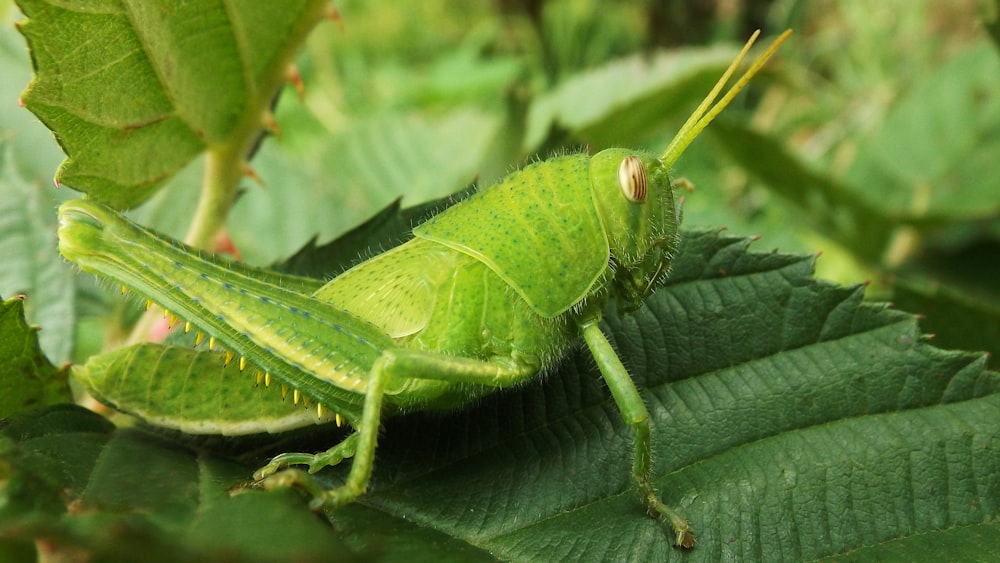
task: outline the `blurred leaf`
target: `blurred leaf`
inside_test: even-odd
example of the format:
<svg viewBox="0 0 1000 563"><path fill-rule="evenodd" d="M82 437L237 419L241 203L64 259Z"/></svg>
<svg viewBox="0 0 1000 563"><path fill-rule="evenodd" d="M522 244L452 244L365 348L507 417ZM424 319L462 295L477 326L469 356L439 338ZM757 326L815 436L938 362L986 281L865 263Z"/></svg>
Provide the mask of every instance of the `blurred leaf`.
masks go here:
<svg viewBox="0 0 1000 563"><path fill-rule="evenodd" d="M27 303L29 318L45 328L40 337L42 347L54 361L62 363L71 359L76 319L75 310L74 276L71 269L58 254L52 209L58 204L60 195L24 178L13 158L16 153L9 143L0 142L0 238L3 242L0 248L0 291L7 295L24 294L30 298Z"/></svg>
<svg viewBox="0 0 1000 563"><path fill-rule="evenodd" d="M88 3L18 0L18 5L29 19L19 27L30 47L35 78L22 97L24 104L54 132L67 157L57 173L56 180L120 207L131 207L147 199L156 188L206 148L244 141L260 127L260 115L284 80L285 66L307 32L316 22L325 3L320 0L299 0L278 4L239 3L228 6L217 0L198 0L164 10L158 5L132 0L104 0Z"/></svg>
<svg viewBox="0 0 1000 563"><path fill-rule="evenodd" d="M22 299L15 298L3 301L0 305L0 367L0 419L14 413L70 400L66 368L57 369L46 358L39 347L37 340L38 329L25 323Z"/></svg>
<svg viewBox="0 0 1000 563"><path fill-rule="evenodd" d="M857 158L845 176L845 184L855 191L855 197L876 206L886 222L902 221L928 223L938 223L997 216L1000 212L1000 177L995 156L1000 149L1000 54L985 41L964 50L914 86L899 99L887 116L883 126L860 144Z"/></svg>
<svg viewBox="0 0 1000 563"><path fill-rule="evenodd" d="M331 514L334 535L356 547L382 546L390 557L433 560L443 555L442 550L465 546L462 557L491 556L506 560L743 559L774 553L798 561L845 553L864 546L995 521L1000 514L1000 444L996 444L1000 378L983 370L983 355L942 351L924 343L913 316L863 302L862 287L842 287L812 280L813 257L747 252L749 240L687 231L668 282L636 315L620 319L610 307L605 327L651 407L657 488L693 522L701 540L689 556L670 547L671 536L644 515L629 479L631 437L585 350L576 351L553 373L518 390L491 395L462 411L444 414L418 413L387 420L370 493L354 504ZM965 553L964 536L942 533L936 555L922 546L907 554L918 560L940 559L942 553ZM133 373L156 383L177 376L158 362L138 362ZM263 393L246 381L210 394L239 402L244 394ZM344 474L346 464L320 473L333 486ZM327 448L331 439L318 437L309 449ZM210 375L205 372L186 374L190 382ZM124 457L150 459L152 455L135 452Z"/></svg>
<svg viewBox="0 0 1000 563"><path fill-rule="evenodd" d="M1000 0L994 0L992 16L989 20L984 22L984 28L992 39L994 43L994 48L1000 51Z"/></svg>
<svg viewBox="0 0 1000 563"><path fill-rule="evenodd" d="M14 153L11 157L17 164L21 174L33 183L51 185L53 172L64 156L52 138L51 132L28 111L13 107L25 85L31 80L31 71L28 54L25 49L23 37L17 33L13 23L13 13L9 13L6 17L0 17L0 61L0 99L5 102L4 111L0 111L0 134L2 141ZM16 12L11 2L10 12Z"/></svg>
<svg viewBox="0 0 1000 563"><path fill-rule="evenodd" d="M348 125L306 154L285 151L279 139L265 147L255 161L255 167L264 177L281 179L281 189L250 189L234 207L230 229L237 246L250 263L272 263L293 254L305 241L315 237L326 239L342 233L402 195L410 205L450 194L476 180L503 125L498 115L474 110L458 110L440 117L425 117L418 114L392 114L373 116Z"/></svg>
<svg viewBox="0 0 1000 563"><path fill-rule="evenodd" d="M416 75L411 74L412 83L400 85L402 91L396 94L402 98L401 102L407 105L426 106L443 105L452 107L462 102L474 101L491 98L511 87L517 77L524 70L521 61L514 57L495 56L487 58L482 56L479 49L464 46L453 52L445 53L430 66L426 71Z"/></svg>
<svg viewBox="0 0 1000 563"><path fill-rule="evenodd" d="M708 129L719 143L742 167L762 181L772 190L791 202L824 234L850 248L860 256L872 262L878 262L894 226L885 222L878 209L867 200L854 197L853 188L810 166L776 140L740 124L719 120Z"/></svg>
<svg viewBox="0 0 1000 563"><path fill-rule="evenodd" d="M599 148L618 146L627 141L633 142L654 132L661 133L663 124L682 109L704 97L738 51L728 47L709 47L705 48L659 52L650 56L636 54L610 62L600 67L574 75L551 91L539 95L531 105L523 147L526 153L538 151L553 127L569 131L574 140Z"/></svg>
<svg viewBox="0 0 1000 563"><path fill-rule="evenodd" d="M640 49L646 42L649 33L650 17L646 3L641 1L625 1L617 3L613 10L600 0L550 0L539 5L541 24L541 40L544 44L545 64L549 73L557 80L576 72Z"/></svg>

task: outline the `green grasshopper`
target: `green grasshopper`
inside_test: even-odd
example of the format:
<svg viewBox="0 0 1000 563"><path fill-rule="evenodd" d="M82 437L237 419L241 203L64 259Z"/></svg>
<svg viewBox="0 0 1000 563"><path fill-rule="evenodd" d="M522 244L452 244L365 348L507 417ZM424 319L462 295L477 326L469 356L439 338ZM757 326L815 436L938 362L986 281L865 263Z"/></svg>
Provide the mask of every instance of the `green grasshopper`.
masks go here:
<svg viewBox="0 0 1000 563"><path fill-rule="evenodd" d="M494 390L517 385L551 368L582 335L635 439L632 477L648 513L671 524L677 546L692 547L695 540L690 524L658 498L652 484L649 414L630 376L599 327L603 306L613 294L634 310L664 281L678 241L679 212L667 172L682 152L752 78L791 32L785 31L715 104L718 96L757 38L755 34L659 157L622 149L557 157L527 166L415 227L412 240L357 265L326 284L240 266L206 256L137 226L106 206L87 200L68 201L60 208L60 253L83 269L117 281L194 325L200 332L227 348L225 364L238 357L241 370L252 364L267 386L274 377L293 391L294 401L312 400L319 418L347 422L355 431L325 453L282 453L253 476L267 488L296 486L312 494L312 508L333 508L349 503L367 490L381 418L406 410L456 408ZM158 406L156 396L141 405L126 393L127 384L103 385L92 380L86 382L96 397L159 425L184 429L182 418ZM328 491L310 474L348 458L354 458L344 484ZM263 432L249 414L238 430L211 426L212 413L201 411L208 432ZM289 419L288 427L308 424L301 417ZM308 465L308 473L288 465Z"/></svg>

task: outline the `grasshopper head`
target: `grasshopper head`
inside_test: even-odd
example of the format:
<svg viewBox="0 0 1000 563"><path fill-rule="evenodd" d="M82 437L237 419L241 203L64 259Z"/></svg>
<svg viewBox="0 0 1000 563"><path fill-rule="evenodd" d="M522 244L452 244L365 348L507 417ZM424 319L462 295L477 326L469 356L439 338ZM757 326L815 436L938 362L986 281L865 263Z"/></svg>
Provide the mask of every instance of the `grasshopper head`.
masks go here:
<svg viewBox="0 0 1000 563"><path fill-rule="evenodd" d="M612 265L615 269L614 283L628 308L635 308L665 280L671 259L677 247L680 215L675 203L668 171L691 142L732 100L762 67L790 34L789 30L783 33L750 67L716 103L716 99L759 35L759 31L752 36L711 91L691 115L659 157L620 149L609 149L596 154L591 161L591 184L594 188L594 199L609 239Z"/></svg>

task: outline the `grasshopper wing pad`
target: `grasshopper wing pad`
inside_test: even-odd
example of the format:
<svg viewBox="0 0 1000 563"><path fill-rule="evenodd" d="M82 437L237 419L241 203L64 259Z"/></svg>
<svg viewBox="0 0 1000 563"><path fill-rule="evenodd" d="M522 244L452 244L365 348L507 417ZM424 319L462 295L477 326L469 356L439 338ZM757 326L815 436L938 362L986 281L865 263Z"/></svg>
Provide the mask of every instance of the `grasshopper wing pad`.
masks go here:
<svg viewBox="0 0 1000 563"><path fill-rule="evenodd" d="M508 176L499 183L476 194L415 228L413 233L418 237L433 240L472 256L485 264L512 287L541 316L554 317L564 312L584 298L607 267L610 252L606 235L592 199L589 176L589 156L581 154L560 157L531 165Z"/></svg>
<svg viewBox="0 0 1000 563"><path fill-rule="evenodd" d="M402 338L419 332L427 326L431 318L442 277L450 275L450 263L454 258L455 251L423 240L414 240L366 261L335 278L315 293L315 297L336 307L348 310L356 316L367 319L392 338Z"/></svg>
<svg viewBox="0 0 1000 563"><path fill-rule="evenodd" d="M318 418L314 409L296 408L277 391L254 386L253 377L239 371L234 363L226 367L217 354L201 352L185 347L142 344L91 357L86 364L74 366L74 376L95 397L157 426L176 429L189 434L247 435L264 432L277 433L325 421Z"/></svg>

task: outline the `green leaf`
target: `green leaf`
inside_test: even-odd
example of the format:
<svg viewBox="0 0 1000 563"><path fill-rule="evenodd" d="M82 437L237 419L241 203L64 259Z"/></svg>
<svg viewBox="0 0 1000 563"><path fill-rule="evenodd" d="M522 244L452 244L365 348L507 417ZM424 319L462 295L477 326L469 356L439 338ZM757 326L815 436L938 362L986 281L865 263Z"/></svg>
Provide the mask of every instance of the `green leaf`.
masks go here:
<svg viewBox="0 0 1000 563"><path fill-rule="evenodd" d="M872 265L885 259L892 268L908 256L895 256L893 245L901 226L914 227L920 235L966 242L971 221L993 221L1000 211L1000 182L995 181L995 155L1000 148L1000 103L988 93L1000 90L1000 59L987 42L981 40L961 52L939 68L928 72L893 105L880 129L850 148L855 157L845 173L832 172L810 163L786 146L786 141L722 120L708 129L730 156L773 191L794 204L816 230L844 245ZM943 229L955 231L950 237L940 237Z"/></svg>
<svg viewBox="0 0 1000 563"><path fill-rule="evenodd" d="M598 68L575 75L552 90L537 97L532 104L528 116L523 150L527 153L538 151L552 128L569 131L574 140L599 148L618 146L623 142L631 142L655 132L661 134L666 119L680 113L681 109L702 98L730 63L737 51L731 48L713 47L709 48L661 52L649 57L637 54L610 62Z"/></svg>
<svg viewBox="0 0 1000 563"><path fill-rule="evenodd" d="M688 556L670 546L670 535L645 515L628 478L632 439L588 354L579 349L553 373L518 390L488 396L470 408L451 413L415 413L386 421L370 492L360 502L330 514L333 527L328 533L356 548L382 546L386 555L434 560L456 549L462 559L548 560L811 559L848 554L863 547L934 534L937 553L915 541L907 559L939 559L945 554L976 552L959 529L995 522L1000 514L1000 444L996 443L1000 406L1000 377L984 370L984 355L939 350L924 341L914 316L863 301L863 287L839 287L812 279L814 257L748 252L750 240L688 230L668 283L636 314L621 319L609 308L605 327L645 397L654 429L654 480L663 497L695 525L700 542ZM328 448L333 438L321 430L276 446L270 452ZM124 488L118 509L136 505L152 511L150 521L169 521L180 509L127 498ZM175 376L150 363L135 374L156 381ZM245 384L231 389L233 402L258 392L247 375ZM125 439L123 458L156 459ZM343 477L346 465L320 473L331 485ZM243 477L266 458L255 449ZM177 494L195 495L177 484Z"/></svg>
<svg viewBox="0 0 1000 563"><path fill-rule="evenodd" d="M983 40L952 58L933 73L929 73L897 102L888 114L883 127L860 144L857 157L844 179L855 190L855 196L877 204L887 218L928 224L995 217L1000 211L1000 183L995 178L995 156L1000 148L1000 100L988 93L1000 90L1000 57L992 45Z"/></svg>
<svg viewBox="0 0 1000 563"><path fill-rule="evenodd" d="M983 562L994 561L1000 558L1000 524L992 523L962 527L958 527L938 532L918 535L852 551L849 555L849 560L853 563L914 560L915 554L927 554L929 560L936 554L953 561L978 561ZM839 556L822 560L831 563L846 560Z"/></svg>
<svg viewBox="0 0 1000 563"><path fill-rule="evenodd" d="M50 185L54 171L64 156L52 138L51 132L29 112L8 107L8 111L0 112L0 131L4 132L4 141L13 153L12 159L16 162L23 176L40 185ZM0 99L16 100L27 83L31 80L31 71L28 54L25 49L23 37L17 33L12 24L8 26L7 22L11 19L9 14L0 30L0 73L4 78L0 83Z"/></svg>
<svg viewBox="0 0 1000 563"><path fill-rule="evenodd" d="M887 223L877 207L867 198L854 197L852 187L811 166L785 147L777 140L743 125L720 120L707 130L739 165L762 181L772 190L796 205L801 214L810 220L814 228L847 246L858 255L874 262L880 257L895 225Z"/></svg>
<svg viewBox="0 0 1000 563"><path fill-rule="evenodd" d="M992 19L984 22L984 27L993 41L996 49L1000 50L1000 3L995 0L994 3Z"/></svg>
<svg viewBox="0 0 1000 563"><path fill-rule="evenodd" d="M56 180L122 208L137 205L206 148L249 141L260 128L262 115L284 80L286 68L304 36L318 20L325 2L318 0L299 0L279 4L198 0L163 9L159 4L133 0L69 1L19 0L18 5L29 19L19 26L30 48L35 78L22 96L23 104L54 132L67 157L57 173Z"/></svg>
<svg viewBox="0 0 1000 563"><path fill-rule="evenodd" d="M59 255L56 249L57 242L51 214L59 199L59 194L43 189L23 176L15 160L16 151L10 143L0 142L0 240L4 241L0 248L0 293L8 295L22 294L28 296L27 306L29 318L45 328L40 337L42 347L55 362L67 362L71 357L76 317L74 309L76 298L73 289L75 285L72 270Z"/></svg>
<svg viewBox="0 0 1000 563"><path fill-rule="evenodd" d="M307 152L293 153L278 140L265 146L253 164L267 178L281 178L281 189L255 189L243 196L234 208L230 228L237 247L244 251L247 260L256 263L270 263L291 254L312 237L328 238L342 233L402 195L410 205L446 196L474 181L482 170L501 125L499 115L475 110L461 110L439 117L423 116L419 114L388 114L369 117L346 125Z"/></svg>
<svg viewBox="0 0 1000 563"><path fill-rule="evenodd" d="M392 248L412 238L413 227L474 192L476 186L470 185L466 189L451 196L402 210L399 198L371 218L332 241L319 246L314 239L290 257L275 266L277 270L301 276L307 276L319 279L326 279L345 271L365 259L367 255L359 253L359 249Z"/></svg>
<svg viewBox="0 0 1000 563"><path fill-rule="evenodd" d="M22 411L70 400L66 368L56 369L42 353L37 340L38 327L28 327L24 318L23 299L7 299L0 304L0 367L0 418Z"/></svg>
<svg viewBox="0 0 1000 563"><path fill-rule="evenodd" d="M995 367L1000 355L1000 304L976 295L964 288L951 285L946 282L903 277L896 280L893 285L893 300L900 308L925 315L922 326L936 337L935 341L938 346L954 349L982 350L990 353L991 367Z"/></svg>

